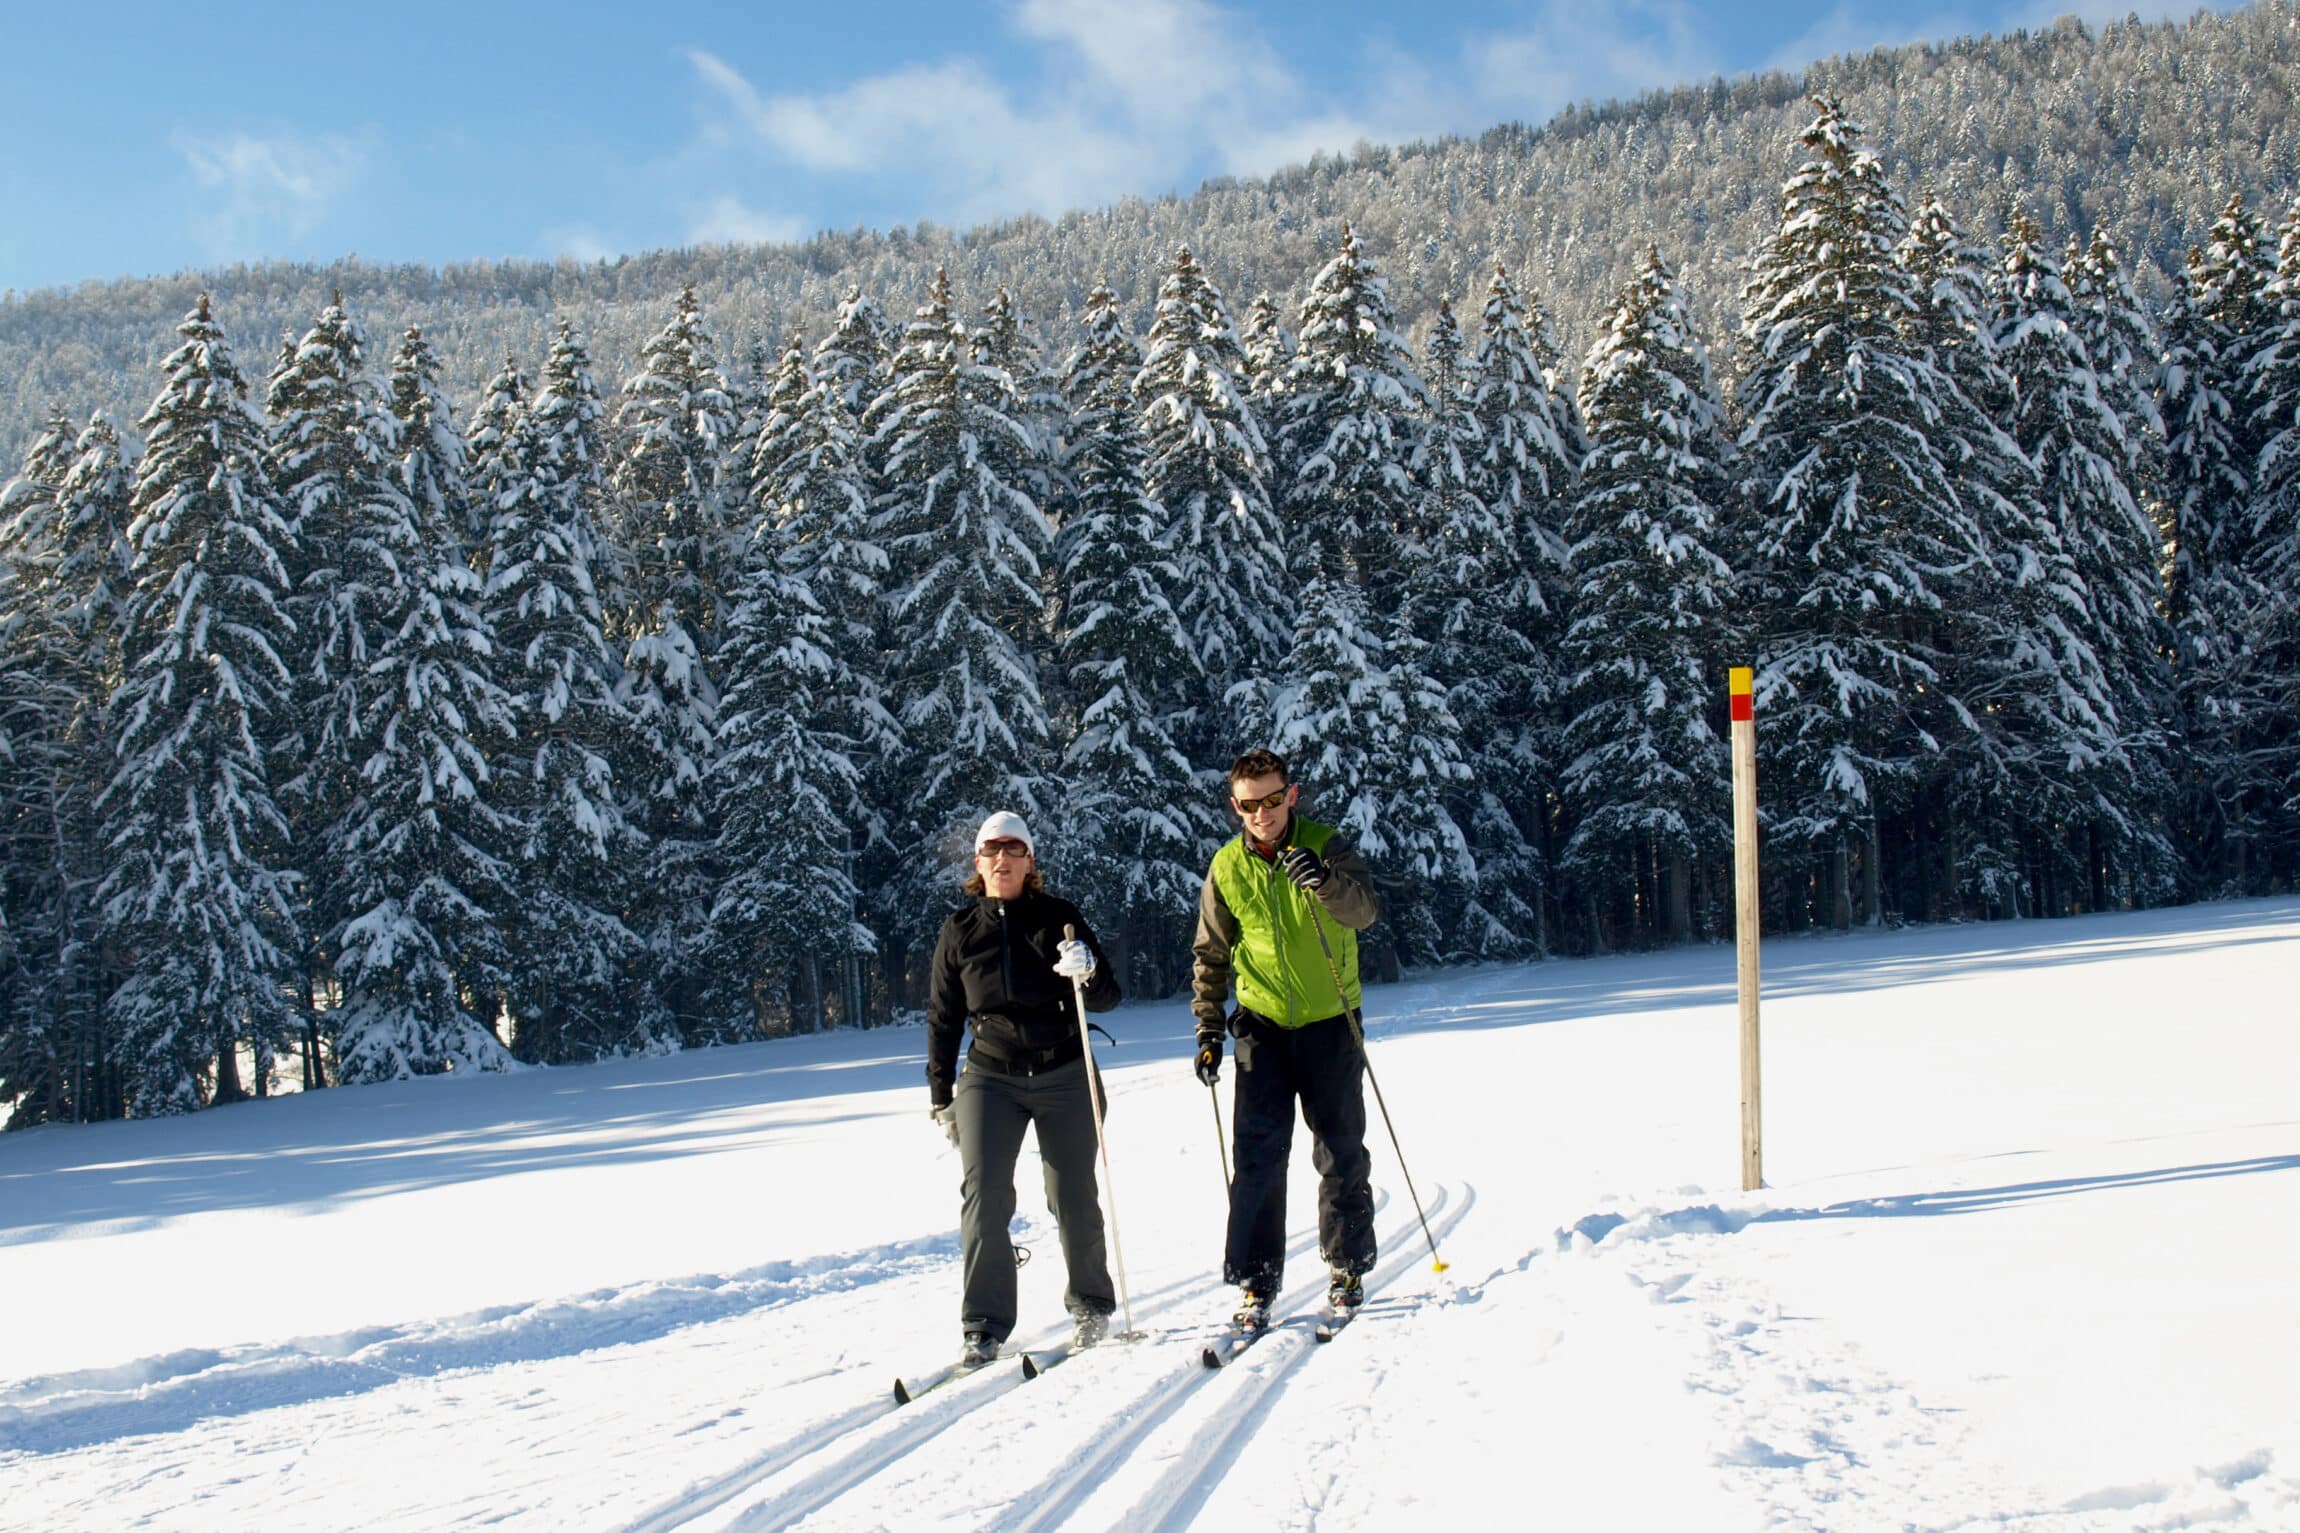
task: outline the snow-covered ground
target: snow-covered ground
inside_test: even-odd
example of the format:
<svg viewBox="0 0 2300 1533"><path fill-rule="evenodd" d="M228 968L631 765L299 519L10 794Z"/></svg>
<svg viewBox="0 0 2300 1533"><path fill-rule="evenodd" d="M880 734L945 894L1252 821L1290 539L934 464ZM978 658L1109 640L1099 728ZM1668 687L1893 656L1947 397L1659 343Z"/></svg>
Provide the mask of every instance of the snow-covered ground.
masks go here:
<svg viewBox="0 0 2300 1533"><path fill-rule="evenodd" d="M1229 1307L1217 1277L1222 1185L1210 1097L1191 1077L1180 1003L1123 1007L1108 1064L1117 1203L1138 1342L1092 1352L1028 1382L1010 1361L896 1409L889 1386L956 1353L956 1158L926 1121L919 1029L890 1029L585 1068L321 1093L175 1119L0 1138L0 1522L11 1528L1159 1528L2300 1529L2300 902L2280 900L2076 920L1780 941L1766 946L1766 1191L1741 1194L1731 950L1488 968L1378 988L1369 999L1373 1062L1449 1271L1435 1273L1395 1158L1376 1126L1384 1258L1364 1317L1329 1347L1290 1322L1223 1372L1202 1370L1196 1342ZM1026 1153L1022 1344L1058 1332L1061 1265ZM1291 1311L1317 1289L1306 1141L1297 1145Z"/></svg>

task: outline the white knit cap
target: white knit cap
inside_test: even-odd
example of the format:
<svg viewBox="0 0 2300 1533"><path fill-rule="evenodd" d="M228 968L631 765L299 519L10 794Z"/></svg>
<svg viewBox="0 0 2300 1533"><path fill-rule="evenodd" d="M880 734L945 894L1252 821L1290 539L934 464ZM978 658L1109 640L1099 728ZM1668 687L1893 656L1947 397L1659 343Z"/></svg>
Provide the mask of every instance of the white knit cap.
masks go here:
<svg viewBox="0 0 2300 1533"><path fill-rule="evenodd" d="M1034 853L1034 843L1026 824L1020 816L1010 811L999 811L990 815L982 824L975 837L975 850L979 852L987 843L996 840L1018 840Z"/></svg>

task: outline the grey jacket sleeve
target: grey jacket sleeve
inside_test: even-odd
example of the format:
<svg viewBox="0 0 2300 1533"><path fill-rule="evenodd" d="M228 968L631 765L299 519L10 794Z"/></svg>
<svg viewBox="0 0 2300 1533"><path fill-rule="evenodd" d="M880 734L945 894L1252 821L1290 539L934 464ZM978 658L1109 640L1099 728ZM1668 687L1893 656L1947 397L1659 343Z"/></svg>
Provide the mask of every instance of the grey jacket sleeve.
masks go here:
<svg viewBox="0 0 2300 1533"><path fill-rule="evenodd" d="M1220 892L1210 869L1202 888L1193 947L1194 958L1192 1012L1200 1025L1221 1025L1228 1014L1228 999L1232 976L1230 954L1239 932L1237 920Z"/></svg>
<svg viewBox="0 0 2300 1533"><path fill-rule="evenodd" d="M1338 835L1329 841L1324 857L1330 876L1315 896L1328 914L1339 923L1355 930L1363 930L1373 925L1380 915L1379 899L1374 890L1370 870L1352 843Z"/></svg>

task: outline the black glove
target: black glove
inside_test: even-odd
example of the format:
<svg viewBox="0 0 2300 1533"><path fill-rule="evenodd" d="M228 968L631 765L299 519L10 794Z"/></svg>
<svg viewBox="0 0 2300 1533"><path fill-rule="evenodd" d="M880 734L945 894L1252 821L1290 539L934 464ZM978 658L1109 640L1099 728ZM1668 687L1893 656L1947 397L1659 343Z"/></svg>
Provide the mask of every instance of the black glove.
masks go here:
<svg viewBox="0 0 2300 1533"><path fill-rule="evenodd" d="M1306 847L1292 846L1278 856L1278 864L1287 877L1305 891L1314 892L1324 885L1330 875L1329 867L1317 854Z"/></svg>
<svg viewBox="0 0 2300 1533"><path fill-rule="evenodd" d="M1220 1024L1201 1024L1197 1031L1198 1048L1194 1061L1194 1069L1199 1080L1210 1089L1217 1084L1221 1066L1223 1033Z"/></svg>

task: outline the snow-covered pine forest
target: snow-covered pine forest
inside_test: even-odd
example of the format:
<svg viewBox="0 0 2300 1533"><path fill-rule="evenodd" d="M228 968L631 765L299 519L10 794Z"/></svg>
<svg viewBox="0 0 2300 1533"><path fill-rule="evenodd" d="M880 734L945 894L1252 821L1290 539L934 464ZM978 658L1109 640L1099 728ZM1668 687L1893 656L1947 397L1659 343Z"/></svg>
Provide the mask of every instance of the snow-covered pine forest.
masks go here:
<svg viewBox="0 0 2300 1533"><path fill-rule="evenodd" d="M2140 300L2113 227L2054 242L2023 209L1984 247L1938 193L1910 204L1845 106L1817 97L1746 274L1724 382L1669 250L1650 245L1568 359L1542 302L1498 263L1409 342L1375 248L1345 225L1291 304L1240 297L1190 248L1167 251L1151 322L1137 334L1107 288L1063 334L1037 326L1008 287L849 293L821 332L735 348L688 291L621 380L600 378L582 327L563 314L541 359L507 358L479 396L455 399L421 328L374 337L338 295L266 358L244 361L207 296L184 315L140 416L54 414L6 491L0 590L5 955L0 1090L14 1125L176 1112L274 1089L645 1053L877 1020L911 1005L972 827L993 807L1028 816L1052 882L1093 916L1137 995L1180 983L1197 872L1223 834L1220 770L1243 745L1271 743L1372 862L1387 908L1370 947L1375 970L1716 939L1729 926L1723 668L1756 663L1769 928L2061 914L2290 887L2300 845L2300 200L2278 222L2231 196L2162 305Z"/></svg>

